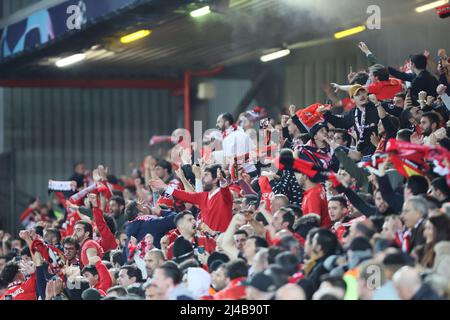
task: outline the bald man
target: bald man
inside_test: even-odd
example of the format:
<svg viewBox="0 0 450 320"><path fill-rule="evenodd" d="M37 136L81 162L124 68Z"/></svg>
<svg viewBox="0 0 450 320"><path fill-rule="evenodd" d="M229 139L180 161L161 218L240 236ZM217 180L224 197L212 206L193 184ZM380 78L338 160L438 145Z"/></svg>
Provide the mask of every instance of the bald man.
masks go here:
<svg viewBox="0 0 450 320"><path fill-rule="evenodd" d="M295 284L286 284L278 289L276 293L276 300L305 300L305 294L302 288L299 286Z"/></svg>
<svg viewBox="0 0 450 320"><path fill-rule="evenodd" d="M394 274L393 279L394 285L399 295L402 300L443 300L427 283L423 283L419 273L417 269L410 267L403 267Z"/></svg>

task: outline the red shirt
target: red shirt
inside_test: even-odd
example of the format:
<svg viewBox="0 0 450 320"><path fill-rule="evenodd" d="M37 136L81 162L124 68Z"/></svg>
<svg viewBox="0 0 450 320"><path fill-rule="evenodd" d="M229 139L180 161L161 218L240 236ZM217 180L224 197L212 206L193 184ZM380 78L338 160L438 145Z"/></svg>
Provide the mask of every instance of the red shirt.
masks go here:
<svg viewBox="0 0 450 320"><path fill-rule="evenodd" d="M302 203L302 209L303 215L305 215L313 213L317 214L321 217L321 221L320 228L329 228L331 225L331 220L329 216L328 209L328 204L325 191L320 183L316 185L316 186L304 192Z"/></svg>
<svg viewBox="0 0 450 320"><path fill-rule="evenodd" d="M197 246L204 247L206 252L210 253L214 252L216 249L216 243L214 239L209 238L201 236L197 237ZM167 251L167 259L172 260L173 258L173 250L174 242L173 242L168 246ZM193 236L192 241L191 241L194 246L195 243L195 239Z"/></svg>
<svg viewBox="0 0 450 320"><path fill-rule="evenodd" d="M99 278L97 283L95 284L94 288L98 290L102 296L106 296L105 292L112 286L112 279L108 269L107 268L103 263L102 261L98 261L95 265L96 268L98 273Z"/></svg>
<svg viewBox="0 0 450 320"><path fill-rule="evenodd" d="M340 243L342 243L344 236L344 235L347 230L347 228L341 224L342 225L338 225L340 226L336 228L333 226L331 230L331 231L336 234L337 238Z"/></svg>
<svg viewBox="0 0 450 320"><path fill-rule="evenodd" d="M206 225L214 231L225 232L232 218L232 208L233 202L232 195L228 187L220 188L212 192L206 192L192 193L175 189L172 194L176 198L179 200L197 205L201 211L201 216Z"/></svg>
<svg viewBox="0 0 450 320"><path fill-rule="evenodd" d="M246 287L241 285L240 283L246 279L245 277L241 277L235 279L231 281L229 285L221 291L215 294L214 296L214 300L242 300L246 298Z"/></svg>
<svg viewBox="0 0 450 320"><path fill-rule="evenodd" d="M367 87L369 94L375 94L378 100L386 100L393 99L396 94L402 91L402 83L400 80L393 78L388 79L390 80L380 81L376 82L368 85Z"/></svg>
<svg viewBox="0 0 450 320"><path fill-rule="evenodd" d="M35 300L37 299L36 294L36 276L34 273L26 282L17 284L10 287L8 289L0 298L0 300L4 300L6 295L10 295L12 296L12 300Z"/></svg>
<svg viewBox="0 0 450 320"><path fill-rule="evenodd" d="M86 240L82 245L80 262L81 262L82 267L83 267L89 264L89 261L86 253L87 249L92 248L97 250L97 256L98 256L102 259L104 255L104 252L101 246L96 241L92 240Z"/></svg>
<svg viewBox="0 0 450 320"><path fill-rule="evenodd" d="M104 252L117 248L117 245L115 237L107 225L102 210L98 208L94 208L93 210L93 214L94 222L96 225L99 231L101 238L98 242L102 248Z"/></svg>

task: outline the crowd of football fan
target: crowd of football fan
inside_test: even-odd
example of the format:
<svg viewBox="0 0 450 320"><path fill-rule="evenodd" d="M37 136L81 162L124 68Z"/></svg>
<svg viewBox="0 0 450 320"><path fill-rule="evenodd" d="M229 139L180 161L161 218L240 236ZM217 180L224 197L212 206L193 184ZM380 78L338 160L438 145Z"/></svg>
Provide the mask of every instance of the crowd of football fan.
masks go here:
<svg viewBox="0 0 450 320"><path fill-rule="evenodd" d="M172 300L292 300L449 299L450 294L450 59L442 48L438 53L439 60L435 61L429 52L412 56L401 70L379 64L375 56L363 42L358 46L368 58L368 71L350 72L347 85L333 83L325 88L329 103L317 103L305 108L288 107L278 119L268 118L263 108L255 108L242 114L235 120L231 114L221 114L217 121L217 131L205 136L201 146L189 142L176 130L170 140L174 143L165 155L148 155L129 176L117 178L102 165L89 172L84 163L75 164L73 175L66 181L49 181L49 203L34 199L20 217L21 230L17 236L0 229L0 300L80 300L123 299ZM254 140L256 126L263 143ZM154 138L151 143L165 140Z"/></svg>

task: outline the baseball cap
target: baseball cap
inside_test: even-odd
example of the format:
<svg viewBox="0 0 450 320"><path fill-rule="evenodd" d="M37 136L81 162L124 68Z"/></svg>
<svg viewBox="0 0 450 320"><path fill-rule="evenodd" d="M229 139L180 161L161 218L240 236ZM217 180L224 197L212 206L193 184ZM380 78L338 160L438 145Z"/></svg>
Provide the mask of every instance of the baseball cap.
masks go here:
<svg viewBox="0 0 450 320"><path fill-rule="evenodd" d="M258 289L260 291L268 293L269 292L273 292L277 289L272 278L264 273L265 272L259 272L254 275L250 280L246 280L241 285L248 286Z"/></svg>
<svg viewBox="0 0 450 320"><path fill-rule="evenodd" d="M366 88L363 86L359 84L356 84L354 85L350 88L349 93L350 98L353 98L359 91L363 90L367 92Z"/></svg>

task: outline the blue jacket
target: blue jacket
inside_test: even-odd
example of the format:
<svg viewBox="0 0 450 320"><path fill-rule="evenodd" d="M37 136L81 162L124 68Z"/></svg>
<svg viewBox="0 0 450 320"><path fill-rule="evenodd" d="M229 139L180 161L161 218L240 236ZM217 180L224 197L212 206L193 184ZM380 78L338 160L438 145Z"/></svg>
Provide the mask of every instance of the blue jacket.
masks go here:
<svg viewBox="0 0 450 320"><path fill-rule="evenodd" d="M167 211L163 211L161 217L147 216L139 216L134 220L128 223L126 227L127 241L126 245L124 249L124 253L128 256L128 243L131 236L134 236L137 240L139 242L144 238L146 234L150 233L154 239L153 243L156 248L160 248L160 243L161 239L167 232L176 228L174 221L175 216L176 212Z"/></svg>

